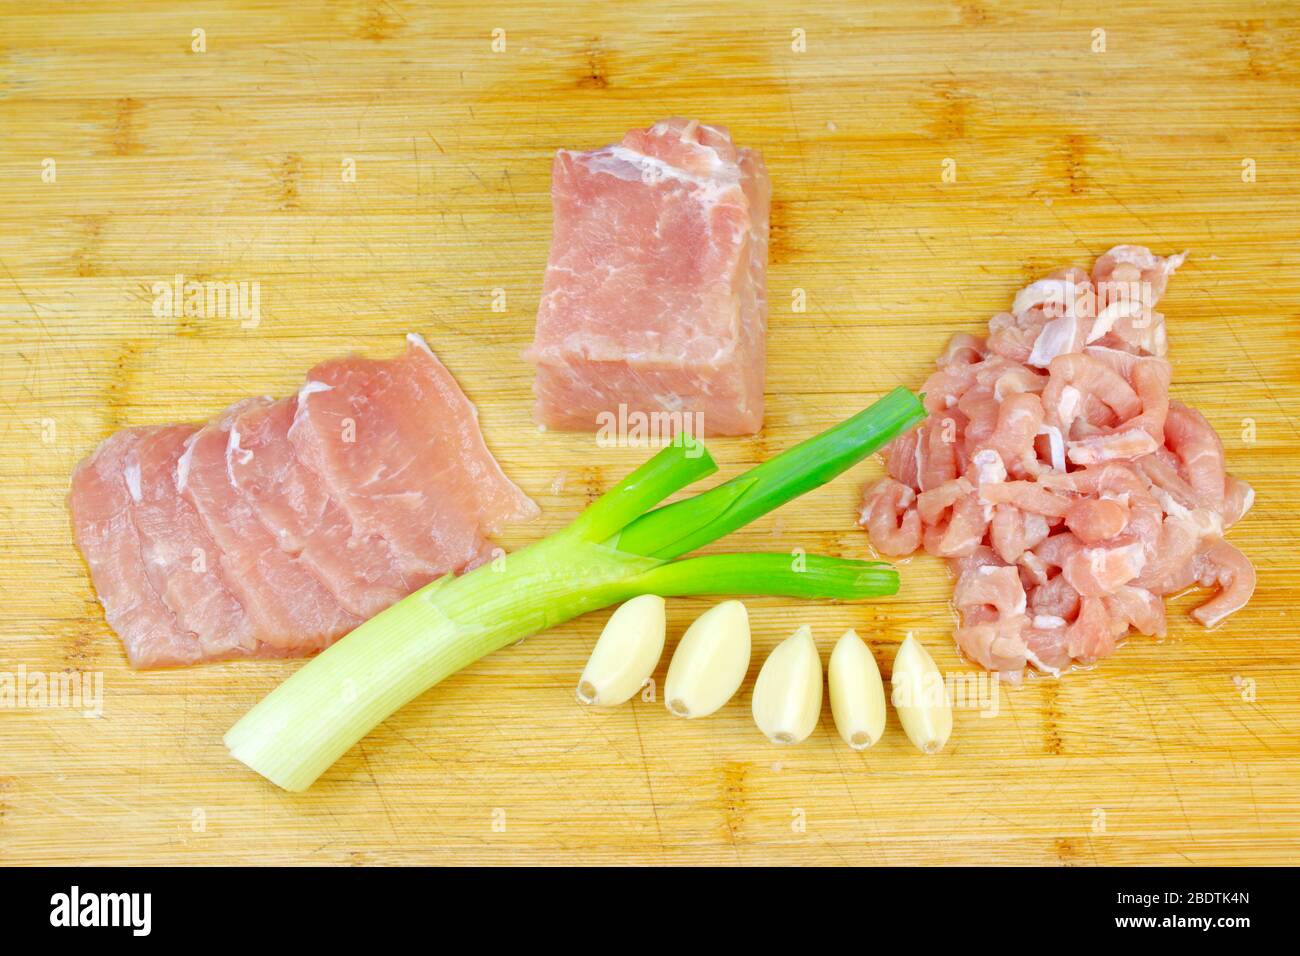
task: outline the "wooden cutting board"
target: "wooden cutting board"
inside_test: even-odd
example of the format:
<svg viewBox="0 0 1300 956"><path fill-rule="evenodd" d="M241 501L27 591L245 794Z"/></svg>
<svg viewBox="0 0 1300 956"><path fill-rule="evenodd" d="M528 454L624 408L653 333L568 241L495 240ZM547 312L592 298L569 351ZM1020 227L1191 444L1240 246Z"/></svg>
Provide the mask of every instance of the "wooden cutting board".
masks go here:
<svg viewBox="0 0 1300 956"><path fill-rule="evenodd" d="M0 672L74 672L103 683L102 716L66 709L0 709L0 863L1230 863L1294 863L1300 843L1300 644L1297 633L1300 361L1299 16L1271 2L1062 4L951 2L748 4L661 0L648 4L215 2L180 10L167 3L3 4L0 64ZM843 746L826 711L814 737L788 750L766 745L749 718L749 693L762 656L799 623L811 623L824 656L845 627L868 636L885 672L904 633L915 630L945 668L964 669L951 642L950 582L936 559L902 561L900 595L872 606L754 600L755 660L745 689L716 717L686 723L651 701L599 713L576 704L571 690L606 614L594 614L493 656L422 697L370 735L305 795L283 794L227 757L220 735L298 663L248 663L134 674L106 624L71 538L63 499L74 463L116 428L207 417L241 396L290 393L314 362L352 350L392 355L407 331L423 332L479 406L488 443L545 514L503 537L513 547L560 528L647 452L596 448L591 435L540 434L529 420L531 373L519 354L530 338L549 240L549 164L556 147L594 147L674 113L730 125L740 143L763 149L774 181L768 424L760 436L711 442L727 477L845 417L898 383L917 386L952 331L978 331L1030 278L1129 241L1192 254L1165 298L1177 396L1200 407L1221 431L1232 470L1256 485L1259 503L1231 537L1259 566L1259 587L1251 607L1210 632L1185 617L1196 597L1175 601L1166 640L1138 638L1095 669L1001 693L996 717L959 709L950 748L938 758L914 753L895 721L866 755ZM728 539L726 547L869 555L854 509L874 461ZM221 316L155 317L155 286L180 276L259 289L259 322ZM707 601L671 601L669 646Z"/></svg>

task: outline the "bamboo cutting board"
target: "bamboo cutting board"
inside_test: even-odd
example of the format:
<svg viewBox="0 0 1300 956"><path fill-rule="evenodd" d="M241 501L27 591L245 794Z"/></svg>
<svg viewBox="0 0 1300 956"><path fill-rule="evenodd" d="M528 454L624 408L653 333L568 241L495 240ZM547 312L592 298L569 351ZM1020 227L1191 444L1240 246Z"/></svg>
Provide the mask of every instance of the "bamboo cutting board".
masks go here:
<svg viewBox="0 0 1300 956"><path fill-rule="evenodd" d="M0 33L0 672L75 672L103 682L102 716L66 709L0 709L0 863L1219 863L1294 863L1300 843L1297 406L1300 401L1300 202L1294 145L1300 133L1300 12L1265 2L1061 4L950 2L747 4L668 0L648 4L211 2L3 4ZM893 716L884 740L863 756L838 741L827 707L815 736L794 749L768 747L749 718L749 693L761 658L799 623L812 623L823 655L850 625L868 637L886 673L898 640L914 629L945 668L964 669L951 642L950 582L936 559L903 561L901 594L873 606L754 600L755 660L743 691L716 717L686 723L651 701L598 713L578 705L571 690L607 612L589 616L493 656L422 697L371 734L305 795L283 794L226 757L222 732L300 664L266 661L134 674L105 622L71 538L63 499L73 464L116 428L202 418L251 393L288 394L314 362L353 350L389 356L407 331L423 332L479 406L488 444L545 514L502 538L513 547L560 528L647 452L596 448L591 435L539 434L529 419L531 373L519 354L530 338L549 239L549 163L556 147L593 147L675 113L730 125L740 143L763 149L774 180L768 420L761 436L711 442L726 478L852 413L895 384L918 386L951 331L978 331L1030 278L1129 241L1192 254L1166 296L1176 395L1203 410L1223 434L1231 470L1255 484L1259 504L1231 536L1260 569L1251 607L1212 632L1193 624L1176 601L1167 640L1137 639L1095 669L1001 693L996 717L959 709L949 750L928 759L911 750ZM725 547L869 556L854 510L873 461L729 538ZM257 284L260 319L154 316L154 284L186 279ZM708 601L670 601L670 645Z"/></svg>

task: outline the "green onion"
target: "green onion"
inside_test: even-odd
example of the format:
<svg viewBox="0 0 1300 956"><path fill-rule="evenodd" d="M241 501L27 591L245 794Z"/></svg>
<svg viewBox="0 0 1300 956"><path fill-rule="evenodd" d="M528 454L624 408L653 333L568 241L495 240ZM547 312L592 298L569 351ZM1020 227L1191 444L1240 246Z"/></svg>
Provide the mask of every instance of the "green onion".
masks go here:
<svg viewBox="0 0 1300 956"><path fill-rule="evenodd" d="M672 596L711 594L764 594L817 599L851 600L896 593L899 581L897 570L885 562L869 562L813 555L797 558L785 553L748 553L704 556L667 563L645 573L630 583L638 588L638 592Z"/></svg>
<svg viewBox="0 0 1300 956"><path fill-rule="evenodd" d="M233 756L286 790L303 790L376 725L430 687L489 653L585 613L649 592L665 596L696 594L770 594L850 601L895 593L898 574L887 564L808 555L766 554L713 555L676 561L670 559L711 541L834 477L925 417L916 396L900 388L855 417L702 495L645 514L670 495L717 468L703 445L682 435L596 501L565 530L459 577L445 576L370 619L304 666L246 714L224 737Z"/></svg>
<svg viewBox="0 0 1300 956"><path fill-rule="evenodd" d="M668 559L690 552L723 536L792 499L821 486L924 418L926 412L917 397L901 386L862 412L706 493L657 510L635 520L621 532L616 545L623 551Z"/></svg>

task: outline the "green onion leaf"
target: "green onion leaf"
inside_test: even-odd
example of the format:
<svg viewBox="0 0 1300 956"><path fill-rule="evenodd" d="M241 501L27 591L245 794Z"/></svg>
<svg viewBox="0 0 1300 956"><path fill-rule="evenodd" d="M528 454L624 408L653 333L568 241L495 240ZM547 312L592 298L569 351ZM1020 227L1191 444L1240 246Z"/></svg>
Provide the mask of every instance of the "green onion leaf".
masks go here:
<svg viewBox="0 0 1300 956"><path fill-rule="evenodd" d="M818 599L857 600L895 594L900 579L895 568L884 562L870 562L815 555L794 555L783 553L745 553L701 556L668 563L646 572L628 583L644 592L667 596L714 594L763 594Z"/></svg>
<svg viewBox="0 0 1300 956"><path fill-rule="evenodd" d="M622 480L586 509L569 528L588 541L604 541L673 493L699 479L716 472L718 465L702 443L685 434L678 434L672 442Z"/></svg>
<svg viewBox="0 0 1300 956"><path fill-rule="evenodd" d="M925 408L912 392L900 387L857 415L704 494L660 508L633 521L619 533L615 546L626 552L668 559L690 552L723 536L796 497L821 486L925 418Z"/></svg>

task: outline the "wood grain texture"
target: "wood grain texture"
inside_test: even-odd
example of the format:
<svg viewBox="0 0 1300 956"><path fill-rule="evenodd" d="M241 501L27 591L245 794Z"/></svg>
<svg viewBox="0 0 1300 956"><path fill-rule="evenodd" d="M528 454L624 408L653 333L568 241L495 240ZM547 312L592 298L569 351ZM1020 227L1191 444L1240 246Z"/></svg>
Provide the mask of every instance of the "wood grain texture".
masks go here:
<svg viewBox="0 0 1300 956"><path fill-rule="evenodd" d="M1287 863L1300 849L1300 642L1297 638L1300 355L1300 175L1300 11L1268 2L1046 4L958 2L748 4L671 0L644 4L213 2L1 4L0 23L0 669L102 673L103 717L66 710L0 710L0 863L102 862L235 863ZM952 330L977 331L1031 277L1129 240L1192 255L1166 296L1177 395L1201 408L1224 435L1231 469L1256 485L1259 505L1232 537L1259 565L1259 590L1249 610L1205 632L1175 603L1168 640L1137 639L1096 669L1002 694L996 718L959 710L951 748L937 759L912 752L893 717L884 740L864 756L841 745L828 715L804 746L774 750L751 725L748 696L760 657L801 622L811 623L824 654L848 625L868 636L886 673L895 643L914 628L946 668L962 668L950 638L949 581L935 559L904 561L902 593L875 606L753 601L756 660L743 692L715 718L687 723L644 701L601 714L577 705L571 690L605 614L573 622L481 662L392 717L303 796L281 793L226 757L220 734L297 663L230 664L166 673L132 673L104 620L72 542L63 499L74 463L123 425L205 418L249 393L288 393L314 362L354 349L391 355L409 329L424 333L478 404L489 445L546 513L502 538L511 547L560 527L645 453L595 449L591 436L539 434L529 421L531 372L519 355L530 338L549 239L549 158L556 147L594 147L672 113L731 125L739 142L763 149L775 184L768 422L761 436L711 443L728 476L832 423L898 383L916 386ZM865 557L854 505L874 462L729 538L727 548L796 548ZM262 323L250 330L227 318L154 318L152 285L175 276L260 283ZM670 644L707 602L670 602ZM506 312L490 310L493 289L507 290ZM492 29L506 30L506 51L492 52ZM194 29L206 30L206 53L190 49ZM956 161L957 182L941 181L943 160ZM805 290L807 312L792 312L793 290ZM57 181L42 182L43 160L56 161Z"/></svg>

